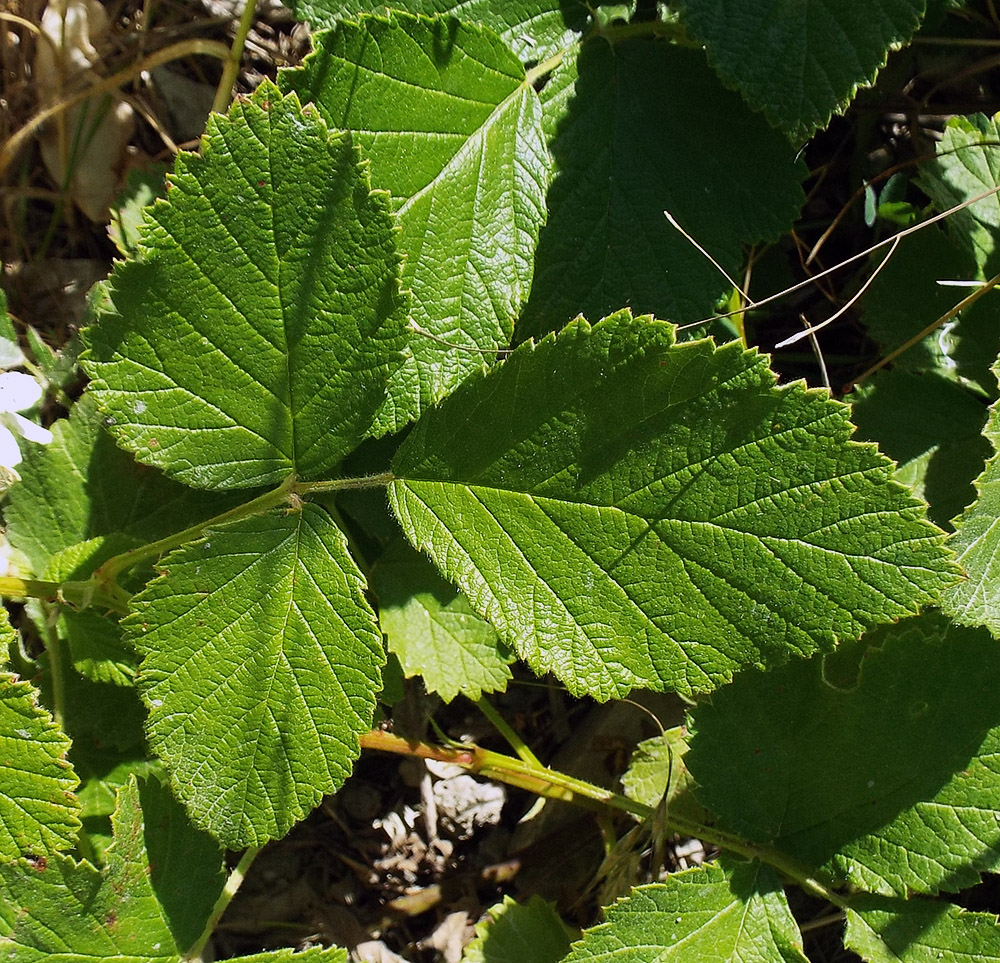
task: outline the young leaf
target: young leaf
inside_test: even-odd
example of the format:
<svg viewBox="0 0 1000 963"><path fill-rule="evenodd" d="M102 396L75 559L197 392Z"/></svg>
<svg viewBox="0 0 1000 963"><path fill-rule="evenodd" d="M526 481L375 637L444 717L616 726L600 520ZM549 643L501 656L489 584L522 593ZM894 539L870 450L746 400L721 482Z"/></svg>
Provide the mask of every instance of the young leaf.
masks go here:
<svg viewBox="0 0 1000 963"><path fill-rule="evenodd" d="M65 758L70 741L48 712L38 706L36 689L9 673L0 673L0 858L8 860L27 855L39 857L72 847L80 830L79 803L73 792L79 786L76 774Z"/></svg>
<svg viewBox="0 0 1000 963"><path fill-rule="evenodd" d="M717 863L670 875L666 883L637 887L629 896L606 909L607 922L585 932L564 963L644 963L668 959L673 963L703 963L708 960L735 963L806 963L800 935L777 876L765 865L722 859Z"/></svg>
<svg viewBox="0 0 1000 963"><path fill-rule="evenodd" d="M743 262L742 245L773 238L789 228L804 198L799 184L807 172L786 140L719 84L700 52L645 38L609 45L601 38L585 43L577 56L567 56L542 92L545 130L554 159L555 175L548 196L549 218L540 235L531 296L518 330L518 340L556 330L579 314L595 319L629 304L634 313L648 312L675 321L694 321L712 314L715 301L730 287L718 271L664 216L665 209L733 275ZM751 187L746 176L748 167L755 171Z"/></svg>
<svg viewBox="0 0 1000 963"><path fill-rule="evenodd" d="M541 61L568 47L588 25L592 9L582 0L506 0L503 4L490 0L408 0L405 6L409 12L429 15L454 13L470 23L480 23L499 34L506 44L516 51L522 61ZM307 20L315 29L338 26L336 21L362 13L382 13L387 5L377 0L289 0L288 6L302 19Z"/></svg>
<svg viewBox="0 0 1000 963"><path fill-rule="evenodd" d="M188 807L193 819L229 848L238 849L280 836L344 781L359 753L358 733L370 727L384 656L375 617L364 597L365 582L348 554L344 535L322 508L307 503L299 511L246 518L206 533L205 537L168 555L161 564L163 574L132 599L132 613L122 622L130 639L145 656L139 682L149 710L149 736L152 748L170 768L175 791Z"/></svg>
<svg viewBox="0 0 1000 963"><path fill-rule="evenodd" d="M776 6L772 0L681 0L682 21L693 38L706 46L712 64L727 85L739 89L751 106L764 112L770 121L797 141L802 141L828 122L833 112L845 109L859 87L870 84L890 51L910 41L924 13L926 0L840 0Z"/></svg>
<svg viewBox="0 0 1000 963"><path fill-rule="evenodd" d="M391 504L412 544L426 551L537 672L553 671L573 691L608 700L636 686L693 693L726 682L741 665L771 665L825 648L933 600L956 578L938 531L921 518L922 508L891 479L892 465L871 446L851 443L846 408L797 383L777 389L764 357L733 344L718 349L708 340L675 345L673 326L620 313L593 327L581 320L536 345L525 344L491 374L463 386L423 417L398 452L389 489Z"/></svg>
<svg viewBox="0 0 1000 963"><path fill-rule="evenodd" d="M941 617L922 617L889 630L880 648L848 647L832 658L857 660L843 678L835 678L836 665L831 658L794 663L766 673L747 672L692 711L693 740L686 761L699 788L697 795L726 827L753 841L771 844L810 867L864 889L888 895L953 891L976 883L980 872L1000 870L996 823L1000 817L1000 778L994 762L1000 749L1000 649L985 631L951 628Z"/></svg>
<svg viewBox="0 0 1000 963"><path fill-rule="evenodd" d="M427 692L436 692L448 703L460 693L476 701L483 693L503 690L511 676L508 666L516 657L498 641L494 628L475 614L467 599L441 577L432 565L400 539L379 561L373 572L373 587L379 598L379 620L387 639L389 650L397 656L407 677L422 675Z"/></svg>
<svg viewBox="0 0 1000 963"><path fill-rule="evenodd" d="M364 436L384 399L388 375L398 365L405 321L391 218L382 197L372 195L347 133L331 133L315 112L264 83L249 101L235 104L226 118L211 117L201 156L180 154L165 202L155 204L141 233L142 258L119 264L109 282L113 306L87 334L88 351L82 360L111 432L135 457L194 487L221 489L271 485L294 473L305 479L323 478Z"/></svg>
<svg viewBox="0 0 1000 963"><path fill-rule="evenodd" d="M695 796L695 784L684 762L688 747L686 728L679 726L639 743L633 752L628 768L621 778L623 792L629 798L655 808L666 798L667 812L674 814L680 813L691 819L703 822L709 818Z"/></svg>
<svg viewBox="0 0 1000 963"><path fill-rule="evenodd" d="M538 97L526 81L524 68L498 37L486 30L448 18L432 20L397 14L390 18L364 17L359 24L345 23L317 37L317 48L300 69L282 73L282 86L315 103L330 126L351 130L371 165L372 184L389 190L401 229L398 244L406 256L401 283L412 292L412 317L421 328L447 343L420 334L410 337L403 366L394 373L378 425L393 432L441 398L512 337L514 322L531 284L534 251L544 214L549 170Z"/></svg>
<svg viewBox="0 0 1000 963"><path fill-rule="evenodd" d="M954 587L944 597L941 608L962 625L984 625L995 635L1000 636L1000 534L996 522L1000 514L1000 402L995 402L991 408L984 434L995 450L976 482L978 497L956 523L956 532L950 543L968 578ZM994 366L994 372L1000 377L1000 367Z"/></svg>
<svg viewBox="0 0 1000 963"><path fill-rule="evenodd" d="M207 837L191 829L182 810L154 780L138 786L134 780L121 792L114 820L115 843L109 851L107 869L101 873L89 864L62 857L0 865L0 883L5 884L14 906L20 908L11 934L0 942L0 953L13 963L34 963L52 959L152 963L179 963L204 925L223 884L222 853ZM245 957L241 960L347 963L343 950L325 950L293 955L290 951Z"/></svg>
<svg viewBox="0 0 1000 963"><path fill-rule="evenodd" d="M1000 960L1000 930L995 914L970 913L948 903L915 899L904 900L875 896L862 896L854 899L848 910L844 944L870 963L968 963L971 959L981 963Z"/></svg>
<svg viewBox="0 0 1000 963"><path fill-rule="evenodd" d="M554 907L536 894L525 903L518 903L508 896L500 903L488 910L486 920L476 924L476 938L466 946L461 963L560 963L571 949L566 927Z"/></svg>

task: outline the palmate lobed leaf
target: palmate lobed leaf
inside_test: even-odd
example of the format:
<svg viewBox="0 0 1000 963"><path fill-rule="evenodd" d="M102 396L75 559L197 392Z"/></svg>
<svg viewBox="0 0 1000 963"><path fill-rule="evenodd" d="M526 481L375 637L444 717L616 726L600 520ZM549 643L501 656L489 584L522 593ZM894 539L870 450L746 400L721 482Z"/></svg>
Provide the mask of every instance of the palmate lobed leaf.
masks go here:
<svg viewBox="0 0 1000 963"><path fill-rule="evenodd" d="M364 596L365 581L348 553L345 536L323 508L307 503L299 511L275 512L230 523L171 553L161 562L163 573L134 598L124 626L128 637L144 655L139 684L150 711L148 729L151 747L170 768L175 791L188 807L193 819L231 849L241 848L281 836L346 779L359 752L358 733L370 728L384 655L375 617Z"/></svg>
<svg viewBox="0 0 1000 963"><path fill-rule="evenodd" d="M709 960L727 963L806 963L800 933L786 901L780 880L768 866L725 858L714 863L669 876L666 883L636 887L629 896L606 909L607 922L585 932L564 963L664 963L702 963Z"/></svg>
<svg viewBox="0 0 1000 963"><path fill-rule="evenodd" d="M405 257L401 283L411 292L411 316L424 333L409 338L403 365L394 372L376 430L398 430L427 406L436 402L511 339L515 319L531 285L534 250L544 215L550 163L542 132L540 103L518 60L495 33L451 18L426 19L395 14L388 18L362 17L359 23L345 22L317 37L316 48L300 69L282 72L280 84L315 104L331 127L350 130L371 165L372 184L389 190L400 228L398 244Z"/></svg>
<svg viewBox="0 0 1000 963"><path fill-rule="evenodd" d="M201 156L179 155L166 200L153 205L141 234L141 257L118 265L108 284L112 306L85 334L88 348L82 362L112 434L135 457L196 488L241 488L274 484L293 472L305 479L323 478L364 437L385 397L388 377L401 360L406 315L398 281L399 260L385 198L371 193L348 133L331 133L314 111L264 83L249 101L236 103L226 118L211 117Z"/></svg>
<svg viewBox="0 0 1000 963"><path fill-rule="evenodd" d="M690 713L694 735L685 761L698 785L697 796L718 818L720 825L754 842L770 844L824 876L882 895L951 892L976 884L982 871L1000 871L1000 694L995 683L1000 671L1000 649L986 631L953 627L942 617L925 615L888 629L878 647L861 644L841 648L835 656L794 663L765 673L747 672Z"/></svg>
<svg viewBox="0 0 1000 963"><path fill-rule="evenodd" d="M621 312L593 327L581 320L536 345L525 344L489 374L465 384L420 420L397 454L388 495L412 544L426 551L537 672L553 671L574 693L609 699L637 686L691 693L713 689L746 665L773 665L820 650L937 599L958 573L919 503L891 480L892 464L871 446L851 442L846 407L798 383L778 388L763 356L733 344L718 348L709 340L675 344L673 326Z"/></svg>

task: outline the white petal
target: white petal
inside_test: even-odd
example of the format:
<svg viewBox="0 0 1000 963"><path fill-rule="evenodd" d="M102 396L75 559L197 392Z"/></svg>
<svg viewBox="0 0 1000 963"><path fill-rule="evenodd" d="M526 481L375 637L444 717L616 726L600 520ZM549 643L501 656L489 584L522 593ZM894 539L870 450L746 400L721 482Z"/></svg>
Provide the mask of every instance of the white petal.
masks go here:
<svg viewBox="0 0 1000 963"><path fill-rule="evenodd" d="M28 440L40 444L49 444L52 440L52 434L49 430L18 414L10 413L5 420L6 424L16 432Z"/></svg>
<svg viewBox="0 0 1000 963"><path fill-rule="evenodd" d="M38 382L31 376L20 372L4 372L0 377L0 410L9 412L25 410L36 404L42 398L42 389Z"/></svg>
<svg viewBox="0 0 1000 963"><path fill-rule="evenodd" d="M13 470L15 466L21 462L22 458L18 444L15 437L11 431L5 427L0 426L0 468L5 468Z"/></svg>

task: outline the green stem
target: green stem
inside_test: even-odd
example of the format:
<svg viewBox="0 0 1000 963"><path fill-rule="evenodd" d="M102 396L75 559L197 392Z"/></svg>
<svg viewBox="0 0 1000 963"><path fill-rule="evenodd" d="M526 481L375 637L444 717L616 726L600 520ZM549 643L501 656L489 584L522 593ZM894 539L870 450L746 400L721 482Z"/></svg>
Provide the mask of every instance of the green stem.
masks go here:
<svg viewBox="0 0 1000 963"><path fill-rule="evenodd" d="M480 698L474 701L477 707L511 746L522 761L536 768L544 768L532 751L517 733L485 698Z"/></svg>
<svg viewBox="0 0 1000 963"><path fill-rule="evenodd" d="M241 63L242 54L248 34L253 25L256 13L256 0L247 0L246 5L238 25L234 40L224 63L223 73L213 101L212 110L218 113L224 113L229 105L233 88L237 79Z"/></svg>
<svg viewBox="0 0 1000 963"><path fill-rule="evenodd" d="M408 741L387 732L373 730L361 737L361 745L366 748L443 761L539 795L593 808L595 804L627 812L641 819L651 818L657 810L622 795L553 770L474 746L448 747ZM668 812L666 820L671 831L696 838L749 859L757 859L768 864L812 894L845 909L846 901L826 884L812 876L806 867L770 846L753 843L735 835L686 817Z"/></svg>
<svg viewBox="0 0 1000 963"><path fill-rule="evenodd" d="M373 475L311 482L299 482L294 487L296 494L303 495L310 493L318 493L368 489L386 486L396 478L391 471Z"/></svg>
<svg viewBox="0 0 1000 963"><path fill-rule="evenodd" d="M244 852L237 865L231 872L222 891L215 903L200 936L181 959L194 963L201 960L201 956L219 921L239 889L250 866L260 851L261 847L252 847Z"/></svg>
<svg viewBox="0 0 1000 963"><path fill-rule="evenodd" d="M279 487L229 510L174 534L110 558L97 569L91 577L91 582L100 588L112 585L123 572L148 559L156 558L197 538L208 529L230 521L261 513L282 504L296 488L295 475L290 475Z"/></svg>

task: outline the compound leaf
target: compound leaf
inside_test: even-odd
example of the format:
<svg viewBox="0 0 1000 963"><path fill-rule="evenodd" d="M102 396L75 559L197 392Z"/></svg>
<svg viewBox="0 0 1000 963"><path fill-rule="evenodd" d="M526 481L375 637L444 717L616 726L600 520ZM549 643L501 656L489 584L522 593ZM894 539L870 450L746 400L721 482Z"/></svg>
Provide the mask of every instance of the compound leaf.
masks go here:
<svg viewBox="0 0 1000 963"><path fill-rule="evenodd" d="M886 895L954 891L976 883L980 872L1000 870L1000 776L995 765L1000 751L1000 694L994 681L1000 673L1000 650L986 631L950 627L942 618L924 616L888 630L881 647L849 646L832 657L794 663L766 673L748 672L691 712L694 734L686 762L699 788L696 795L728 828L754 841L765 842L832 877L849 880L856 887ZM852 659L847 672L838 661Z"/></svg>
<svg viewBox="0 0 1000 963"><path fill-rule="evenodd" d="M629 304L635 314L646 312L675 321L694 321L712 315L715 303L729 288L717 269L664 216L665 209L733 276L743 263L743 245L774 238L789 228L803 200L800 183L806 171L785 139L718 82L700 52L646 38L611 45L600 39L584 43L578 55L568 55L542 92L545 129L556 170L548 195L549 216L539 238L531 296L517 331L519 339L556 330L579 314L596 319ZM720 137L739 148L720 150ZM755 170L752 187L745 176L748 166Z"/></svg>
<svg viewBox="0 0 1000 963"><path fill-rule="evenodd" d="M582 319L537 344L525 344L489 374L465 384L422 418L398 451L388 495L404 530L537 672L553 671L574 691L607 700L636 686L692 692L714 688L744 665L771 665L820 650L936 599L957 576L937 530L922 518L923 508L891 479L893 465L871 446L852 443L845 407L797 383L777 389L764 357L733 344L717 349L709 339L676 345L673 326L621 312L592 327Z"/></svg>
<svg viewBox="0 0 1000 963"><path fill-rule="evenodd" d="M1000 928L995 915L968 912L945 902L914 899L904 900L875 896L864 896L853 899L847 911L847 922L844 939L845 946L872 963L967 963L970 959L986 963L1000 960Z"/></svg>
<svg viewBox="0 0 1000 963"><path fill-rule="evenodd" d="M45 709L39 707L36 689L9 673L0 673L0 858L11 859L25 855L42 856L72 847L80 830L79 803L74 793L79 781L66 756L71 742ZM13 631L6 624L5 632L10 635ZM0 641L5 650L8 639Z"/></svg>
<svg viewBox="0 0 1000 963"><path fill-rule="evenodd" d="M803 140L827 123L834 111L844 110L860 86L871 84L890 51L910 41L925 11L926 0L813 0L807 3L776 3L772 0L681 0L682 21L693 38L705 45L711 62L725 83L739 90L751 106L764 112L770 121L794 139Z"/></svg>
<svg viewBox="0 0 1000 963"><path fill-rule="evenodd" d="M589 24L592 9L582 0L516 0L499 4L489 0L409 0L405 6L410 12L428 15L441 14L455 14L468 23L480 23L499 34L506 44L516 51L522 61L542 60L569 46ZM338 21L364 12L383 13L387 5L377 0L289 0L288 6L302 19L309 21L314 28L335 27Z"/></svg>
<svg viewBox="0 0 1000 963"><path fill-rule="evenodd" d="M201 156L179 155L166 200L152 206L140 237L142 256L118 265L109 282L111 306L87 332L88 351L82 360L111 432L140 461L158 466L175 478L197 488L242 488L274 484L293 472L305 479L320 478L333 469L369 430L403 346L405 313L398 287L398 257L385 198L371 194L348 133L331 133L316 112L264 83L249 101L235 103L227 117L211 117Z"/></svg>
<svg viewBox="0 0 1000 963"><path fill-rule="evenodd" d="M132 612L122 624L144 657L139 684L150 711L148 731L152 748L171 770L175 790L198 823L231 849L241 848L280 836L344 781L359 753L358 733L370 727L384 656L375 617L364 597L365 583L347 551L345 536L321 507L307 503L297 511L246 518L206 533L205 537L170 554L162 561L162 574L132 600Z"/></svg>
<svg viewBox="0 0 1000 963"><path fill-rule="evenodd" d="M581 940L575 944L565 963L661 963L702 963L707 960L735 963L806 963L798 928L788 906L781 883L771 869L758 863L743 863L723 858L717 863L670 875L666 883L638 887L627 897L606 909L607 922L585 932Z"/></svg>
<svg viewBox="0 0 1000 963"><path fill-rule="evenodd" d="M511 339L514 322L531 284L534 248L544 216L549 167L541 124L541 107L519 61L493 32L448 18L432 20L397 14L389 18L365 17L358 23L344 23L316 38L317 48L300 69L282 73L282 84L316 104L331 127L349 129L371 163L372 184L390 190L401 231L397 244L406 256L401 283L412 292L411 317L423 332L410 337L403 364L393 376L379 423L382 430L396 430L444 395Z"/></svg>

